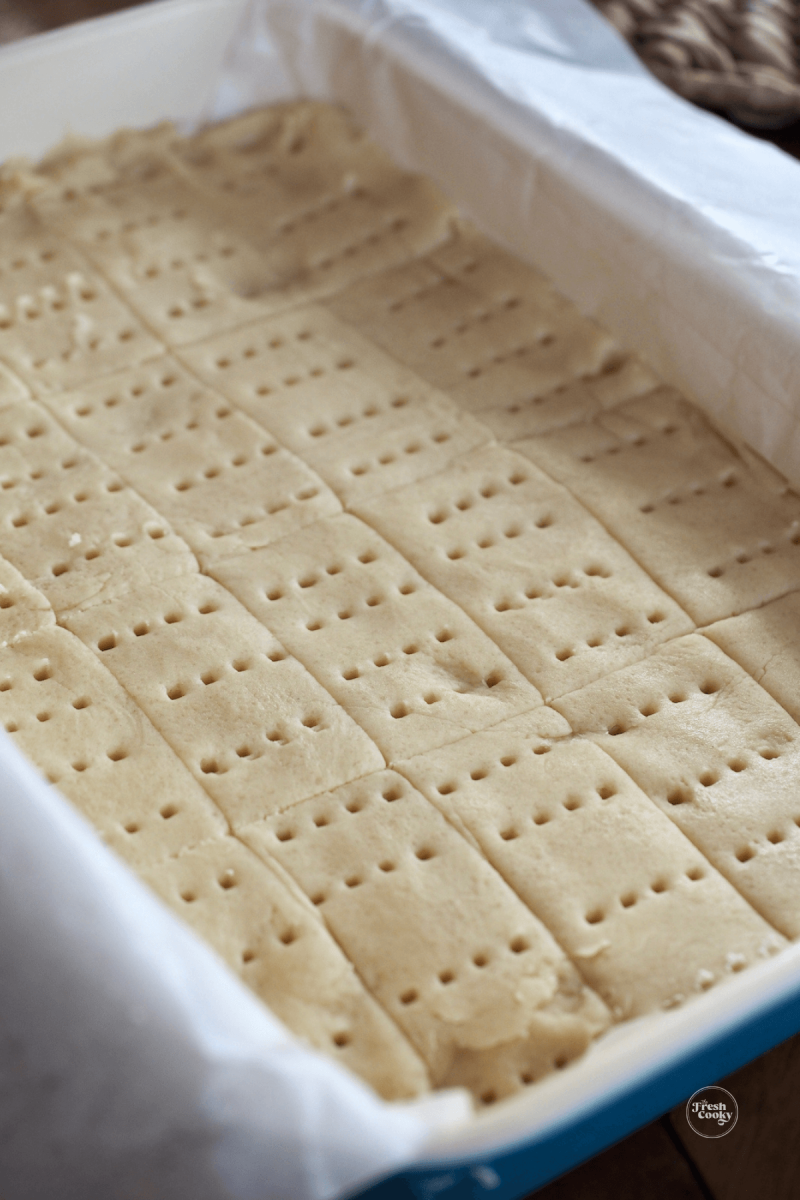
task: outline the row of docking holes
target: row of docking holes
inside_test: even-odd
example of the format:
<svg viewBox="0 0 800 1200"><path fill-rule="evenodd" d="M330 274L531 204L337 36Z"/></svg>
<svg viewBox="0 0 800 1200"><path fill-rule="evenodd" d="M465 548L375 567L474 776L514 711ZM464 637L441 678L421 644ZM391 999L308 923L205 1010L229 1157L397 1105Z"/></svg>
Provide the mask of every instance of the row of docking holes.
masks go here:
<svg viewBox="0 0 800 1200"><path fill-rule="evenodd" d="M349 207L351 202L368 199L370 194L366 188L361 185L357 184L348 188L344 192L329 196L314 204L294 213L291 217L278 222L274 228L276 233L281 236L293 233L297 228L329 215L344 207Z"/></svg>
<svg viewBox="0 0 800 1200"><path fill-rule="evenodd" d="M150 280L158 278L165 270L180 271L190 267L195 264L204 264L215 258L228 260L237 254L237 247L227 244L214 251L212 255L207 252L198 252L186 258L173 258L169 260L163 260L159 263L149 263L141 273L143 277Z"/></svg>
<svg viewBox="0 0 800 1200"><path fill-rule="evenodd" d="M239 468L253 461L253 456L247 453L239 452L223 464L212 464L203 470L201 479L194 479L185 477L172 485L175 491L182 492L188 491L193 487L216 478L225 470L231 468ZM275 443L262 445L255 452L263 457L269 457L275 454L279 448ZM147 449L147 443L137 443L129 448L131 453L140 454ZM315 489L313 492L302 492L297 494L297 499L309 499L318 493ZM172 436L168 431L161 435L160 441L166 441Z"/></svg>
<svg viewBox="0 0 800 1200"><path fill-rule="evenodd" d="M71 362L80 358L84 351L94 352L108 345L108 337L104 335L95 335L79 341L72 339L69 348L64 349L59 356L41 357L25 360L24 365L31 369L39 371L45 368L59 357L64 362ZM139 336L138 331L127 328L123 328L114 335L116 341L126 343ZM0 321L0 329L4 328Z"/></svg>
<svg viewBox="0 0 800 1200"><path fill-rule="evenodd" d="M445 347L451 338L463 335L471 330L519 308L523 300L517 296L509 296L486 308L474 310L470 317L463 319L451 326L447 333L436 336L428 344L430 349L440 349Z"/></svg>
<svg viewBox="0 0 800 1200"><path fill-rule="evenodd" d="M694 793L687 785L680 785L671 789L667 794L667 801L672 807L690 803L694 800ZM702 787L707 788L719 782L722 777L720 771L713 769L704 769L698 777L698 781ZM727 767L732 773L737 774L746 770L749 764L746 758L742 756L737 756L730 759L727 763ZM780 757L780 752L766 746L757 752L763 760L773 760Z"/></svg>
<svg viewBox="0 0 800 1200"><path fill-rule="evenodd" d="M417 712L410 702L401 701L393 704L389 711L391 717L395 719L401 719ZM504 675L499 671L492 671L483 681L483 685L488 689L493 688L504 681ZM434 705L442 700L443 696L435 691L430 691L423 694L421 698L425 705ZM343 678L350 680L357 678L359 673L357 668L352 668L342 673ZM373 661L375 666L380 667L388 664L387 656L379 655ZM454 686L450 689L450 694L468 691ZM475 689L471 687L469 694L474 695Z"/></svg>
<svg viewBox="0 0 800 1200"><path fill-rule="evenodd" d="M330 434L337 430L346 428L363 419L369 419L385 414L386 408L372 402L362 409L358 415L350 413L341 415L331 424L318 422L308 428L307 432L309 436L316 439ZM411 398L404 395L392 397L387 406L394 409L400 409L405 407L411 402Z"/></svg>
<svg viewBox="0 0 800 1200"><path fill-rule="evenodd" d="M202 616L214 614L220 610L220 606L214 599L200 603L193 612L177 609L169 611L161 617L153 617L140 621L130 628L130 633L136 637L142 637L153 631L159 624L174 625L197 614ZM103 652L114 649L119 643L118 635L110 633L101 637L97 643L98 649ZM266 656L273 662L282 661L288 656L277 647ZM237 669L247 669L245 666Z"/></svg>
<svg viewBox="0 0 800 1200"><path fill-rule="evenodd" d="M399 313L407 307L429 296L442 287L458 287L457 281L447 276L443 276L435 280L386 303L386 312L393 314Z"/></svg>
<svg viewBox="0 0 800 1200"><path fill-rule="evenodd" d="M157 388L168 389L181 382L176 374L169 372L157 376L151 375L146 381L138 380L127 388L127 396L131 399L138 399ZM113 408L124 402L117 393L106 397L102 402L103 407ZM74 414L80 417L90 416L93 411L92 405L73 409ZM226 417L231 415L231 409L226 408L216 413L217 417ZM196 425L191 425L186 427L195 429Z"/></svg>
<svg viewBox="0 0 800 1200"><path fill-rule="evenodd" d="M632 891L624 893L619 899L620 909L627 910L633 907L641 900L649 896L664 894L670 890L670 882L662 877L658 877L650 886L646 893L639 893ZM591 910L585 916L586 923L590 925L596 925L604 921L609 914L608 910L599 907ZM689 868L685 873L685 878L692 882L700 881L705 878L706 873L703 867L696 865Z"/></svg>
<svg viewBox="0 0 800 1200"><path fill-rule="evenodd" d="M98 242L105 242L114 237L154 227L167 221L184 221L190 216L189 211L183 208L177 208L167 214L153 213L140 221L128 220L119 224L115 227L103 226L93 232L93 239ZM62 198L69 201L77 199L77 194L69 190L63 194Z"/></svg>
<svg viewBox="0 0 800 1200"><path fill-rule="evenodd" d="M427 519L431 524L438 525L443 523L456 514L454 510L461 512L466 512L481 501L474 494L467 493L452 503L452 507L440 506L427 513ZM510 473L504 481L489 480L481 486L478 492L480 499L489 500L506 492L505 483L513 487L519 486L527 481L528 476L524 471L516 470Z"/></svg>
<svg viewBox="0 0 800 1200"><path fill-rule="evenodd" d="M370 800L357 796L352 799L340 805L337 810L330 809L317 812L311 819L310 828L315 829L322 829L332 824L338 814L357 815L370 805ZM385 802L391 804L403 799L406 794L404 789L401 785L390 783L382 791L379 798ZM276 839L282 843L290 842L298 836L297 825L283 825L275 833ZM425 861L432 856L426 849L420 860ZM394 865L380 869L394 870Z"/></svg>
<svg viewBox="0 0 800 1200"><path fill-rule="evenodd" d="M367 474L372 470L374 465L381 466L387 466L397 462L401 454L410 455L419 453L426 449L423 440L416 438L405 444L398 452L386 451L379 455L371 462L364 462L363 460L348 468L349 473L353 476L359 477ZM452 434L443 429L428 435L426 440L434 446L443 444L450 440Z"/></svg>
<svg viewBox="0 0 800 1200"><path fill-rule="evenodd" d="M646 719L662 711L662 704L664 700L674 705L686 702L690 698L691 688L684 686L672 690L661 699L646 700L638 706L638 713ZM638 726L640 722L636 719L627 722L619 718L606 728L606 732L612 736L619 736ZM714 695L722 690L723 685L712 679L706 679L697 685L697 694L708 695ZM764 757L774 757L775 755L766 753ZM744 766L732 769L743 770Z"/></svg>
<svg viewBox="0 0 800 1200"><path fill-rule="evenodd" d="M21 320L33 321L42 318L48 312L61 312L69 308L78 300L85 303L90 303L97 299L98 293L93 288L82 287L66 298L62 296L46 297L41 295L37 302L28 296L19 298L14 304L15 314L11 312L7 305L0 306L0 330L8 330ZM136 330L124 329L117 334L118 340L123 342L132 340L136 335Z"/></svg>
<svg viewBox="0 0 800 1200"><path fill-rule="evenodd" d="M230 350L226 353L219 356L213 361L213 366L220 371L225 371L235 365L235 360L239 359L243 361L250 360L260 356L266 350L277 350L286 348L292 340L303 343L307 342L313 339L315 335L313 329L303 328L293 335L282 335L276 334L261 346L248 342L243 349L234 351ZM349 369L356 365L353 360L346 358L335 364L340 369ZM320 375L325 373L325 368L315 368L310 374Z"/></svg>
<svg viewBox="0 0 800 1200"><path fill-rule="evenodd" d="M551 347L557 340L555 335L551 332L544 332L531 342L521 344L501 353L496 353L490 357L482 364L478 364L463 369L462 373L469 379L479 378L492 368L502 365L516 358L523 358L532 352Z"/></svg>
<svg viewBox="0 0 800 1200"><path fill-rule="evenodd" d="M497 767L504 769L516 766L520 760L521 754L508 753L499 757L493 766L484 764L474 767L470 773L470 779L474 782L484 781ZM460 785L457 781L450 779L437 786L437 790L440 795L448 795L458 790ZM616 790L610 785L600 785L597 789L598 794L603 800L608 799L616 795ZM537 756L541 756L550 752L551 746L541 741L531 748L531 753ZM546 822L536 821L538 825ZM579 805L572 805L573 809ZM513 840L509 838L504 840Z"/></svg>
<svg viewBox="0 0 800 1200"><path fill-rule="evenodd" d="M522 592L513 596L505 595L494 603L494 610L501 613L525 607L526 601L551 598L557 594L558 590L565 588L576 589L582 585L587 578L610 578L613 573L605 566L598 564L590 564L589 566L572 570L561 574L550 580L549 584L531 585ZM507 533L503 536L517 536Z"/></svg>
<svg viewBox="0 0 800 1200"><path fill-rule="evenodd" d="M251 508L236 520L232 520L226 527L217 528L208 532L211 538L216 539L226 536L242 528L246 528L255 524L267 517L274 516L287 509L295 502L303 502L311 500L319 495L319 489L313 486L306 486L291 497L265 504L258 510Z"/></svg>
<svg viewBox="0 0 800 1200"><path fill-rule="evenodd" d="M473 544L479 549L487 549L502 545L501 539L514 539L523 535L526 531L524 526L519 523L511 523L498 533L487 533L476 539ZM451 561L457 561L465 557L470 553L470 549L461 544L445 551L445 557ZM539 517L534 523L536 529L545 529L551 527L555 522L553 517L549 513ZM590 573L601 574L601 570L595 570Z"/></svg>
<svg viewBox="0 0 800 1200"><path fill-rule="evenodd" d="M713 485L728 489L734 488L738 483L738 478L732 470L727 470L717 480L708 481L704 484L694 483L680 490L673 490L659 501L652 501L640 506L639 511L647 516L665 505L675 507L689 500L704 496Z"/></svg>
<svg viewBox="0 0 800 1200"><path fill-rule="evenodd" d="M200 761L200 769L204 775L224 775L235 762L222 756L207 756ZM264 731L263 736L265 742L273 746L283 747L289 745L294 739L294 733L287 728L288 722L283 722L281 726ZM295 725L300 727L300 731L312 734L326 731L329 727L319 714L310 714L303 717L294 718ZM236 747L235 754L239 760L255 761L263 757L263 752L252 742L245 742Z"/></svg>
<svg viewBox="0 0 800 1200"><path fill-rule="evenodd" d="M140 540L131 535L121 534L114 534L111 539L111 546L123 550L131 548ZM69 572L74 564L62 561L54 564L49 570L54 577L59 577ZM103 556L105 550L97 545L88 549L80 556L86 561L93 561ZM148 537L153 540L160 540L166 536L166 531L156 526L145 531Z"/></svg>
<svg viewBox="0 0 800 1200"><path fill-rule="evenodd" d="M299 578L295 582L300 589L308 589L324 581L322 573L310 573ZM265 599L271 602L278 602L286 596L286 589L276 585L265 589L264 594ZM363 565L369 565L377 561L380 557L374 550L364 550L353 561ZM324 575L335 576L347 569L341 562L335 562L324 568Z"/></svg>
<svg viewBox="0 0 800 1200"><path fill-rule="evenodd" d="M339 263L353 257L392 236L400 233L407 228L410 222L405 216L393 216L389 214L384 219L381 226L367 234L332 253L327 254L311 263L311 270L327 271Z"/></svg>
<svg viewBox="0 0 800 1200"><path fill-rule="evenodd" d="M578 456L578 461L587 464L591 463L601 456L613 456L629 448L636 449L646 446L650 440L641 433L626 437L619 437L619 440L606 447L599 448L594 454L586 453ZM653 431L659 434L668 436L678 432L680 426L672 421ZM642 513L653 511L653 506L646 506L641 509ZM720 481L726 486L733 486L725 481L724 476Z"/></svg>
<svg viewBox="0 0 800 1200"><path fill-rule="evenodd" d="M726 565L716 565L708 570L708 575L713 578L718 578L725 574L726 570L735 566L748 564L759 554L768 556L776 552L779 548L770 541L762 540L754 547L738 552L732 561ZM794 521L785 532L781 540L793 546L800 546L800 531Z"/></svg>
<svg viewBox="0 0 800 1200"><path fill-rule="evenodd" d="M191 684L184 681L164 689L169 700L175 701L185 697L199 684L206 686L211 686L227 677L232 677L230 673L241 674L256 667L256 660L252 657L234 659L228 664L207 669ZM276 663L284 661L288 658L285 652L276 648L265 656L269 662ZM134 627L133 632L138 636L146 634L149 630L145 622Z"/></svg>
<svg viewBox="0 0 800 1200"><path fill-rule="evenodd" d="M368 595L363 602L363 608L377 608L389 598L385 592L383 594L375 593ZM304 627L311 632L319 631L325 628L326 622L320 617L309 618ZM347 620L357 615L356 605L351 605L336 612L335 617L341 621ZM414 594L417 590L417 585L411 581L397 585L398 595L405 596Z"/></svg>
<svg viewBox="0 0 800 1200"><path fill-rule="evenodd" d="M38 269L40 263L50 263L58 259L59 253L58 248L47 246L38 253L25 256L19 255L13 259L0 263L0 276L8 273L22 270L27 268Z"/></svg>
<svg viewBox="0 0 800 1200"><path fill-rule="evenodd" d="M409 656L417 654L421 649L417 643L409 643L398 653L392 655L382 652L374 656L369 664L348 667L341 671L341 677L348 682L359 678L373 667L380 669L402 660L399 655ZM506 677L498 670L494 670L483 679L482 686L491 689L503 682ZM410 714L412 710L407 704L400 703L393 706L390 711L393 718L401 718ZM467 693L474 696L476 689L476 685L460 687L454 685L448 689L450 693ZM443 697L435 692L428 692L423 697L424 702L430 705L438 702ZM446 631L441 631L434 639L441 642L449 641L452 636Z"/></svg>
<svg viewBox="0 0 800 1200"><path fill-rule="evenodd" d="M510 415L516 415L523 411L530 406L538 406L558 400L567 391L579 384L590 385L598 382L610 376L619 374L630 360L624 357L619 358L615 356L598 371L578 375L561 384L542 393L535 391L502 407L502 411ZM579 461L592 461L591 457L582 459Z"/></svg>
<svg viewBox="0 0 800 1200"><path fill-rule="evenodd" d="M619 640L642 632L632 624L621 624L614 629L613 636ZM555 653L554 657L560 662L564 662L575 656L583 647L577 648L573 646L565 647ZM605 645L608 639L606 636L598 634L587 639L584 644L587 649L599 648ZM647 615L647 624L653 625L661 623L666 619L663 613L657 610Z"/></svg>

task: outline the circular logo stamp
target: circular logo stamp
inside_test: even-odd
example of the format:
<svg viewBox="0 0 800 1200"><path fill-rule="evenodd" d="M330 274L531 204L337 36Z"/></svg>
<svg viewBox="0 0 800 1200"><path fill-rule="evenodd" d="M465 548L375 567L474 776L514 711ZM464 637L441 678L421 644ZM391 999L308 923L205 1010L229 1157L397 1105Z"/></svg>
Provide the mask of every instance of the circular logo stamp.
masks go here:
<svg viewBox="0 0 800 1200"><path fill-rule="evenodd" d="M715 1085L702 1088L695 1092L687 1102L686 1115L688 1123L694 1132L703 1138L721 1138L732 1130L738 1120L738 1105L733 1095L724 1088Z"/></svg>

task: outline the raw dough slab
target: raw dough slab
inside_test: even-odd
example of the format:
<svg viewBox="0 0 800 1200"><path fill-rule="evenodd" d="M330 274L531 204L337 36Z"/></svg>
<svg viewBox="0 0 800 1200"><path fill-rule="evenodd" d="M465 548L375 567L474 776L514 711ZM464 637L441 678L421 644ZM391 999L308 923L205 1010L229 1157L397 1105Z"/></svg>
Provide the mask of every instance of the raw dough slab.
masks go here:
<svg viewBox="0 0 800 1200"><path fill-rule="evenodd" d="M673 1006L749 963L778 950L785 943L605 753L591 743L575 740L556 745L540 737L537 713L527 722L522 718L397 765L399 770L456 825L467 829L491 863L553 934L618 1020Z"/></svg>
<svg viewBox="0 0 800 1200"><path fill-rule="evenodd" d="M800 721L800 592L794 592L763 607L712 625L703 632L741 666L771 695L782 705L795 721Z"/></svg>
<svg viewBox="0 0 800 1200"><path fill-rule="evenodd" d="M270 542L314 520L342 510L337 498L312 470L292 454L279 447L265 430L196 380L175 360L166 356L119 375L106 376L71 393L50 397L47 403L58 418L76 437L99 455L161 513L186 540L204 565Z"/></svg>
<svg viewBox="0 0 800 1200"><path fill-rule="evenodd" d="M189 846L223 835L228 827L217 808L129 695L77 637L62 628L43 629L0 651L0 721L22 751L92 822L105 842L137 869L149 867Z"/></svg>
<svg viewBox="0 0 800 1200"><path fill-rule="evenodd" d="M57 613L102 602L135 586L198 570L188 546L170 530L168 523L100 461L74 441L36 401L22 401L0 411L0 553L45 594Z"/></svg>
<svg viewBox="0 0 800 1200"><path fill-rule="evenodd" d="M69 617L63 622L88 644L134 698L223 811L234 829L382 766L384 760L373 743L276 639L219 584L202 576L188 576L163 585L131 591L125 598Z"/></svg>
<svg viewBox="0 0 800 1200"><path fill-rule="evenodd" d="M515 260L480 235L463 229L452 242L430 254L426 264L410 264L392 272L360 281L329 302L332 312L359 325L369 336L432 383L446 390L469 411L523 404L586 375L595 375L618 356L619 349L612 336L584 317L535 270Z"/></svg>
<svg viewBox="0 0 800 1200"><path fill-rule="evenodd" d="M438 746L514 714L542 705L539 693L462 610L423 580L408 562L370 528L348 514L317 523L263 551L227 561L213 573L296 656L375 741L388 761Z"/></svg>
<svg viewBox="0 0 800 1200"><path fill-rule="evenodd" d="M519 443L516 448L565 485L588 506L656 580L679 602L700 626L758 606L800 586L800 500L783 485L783 494L764 467L737 454L714 432L700 412L672 390L664 388L626 404L596 420Z"/></svg>
<svg viewBox="0 0 800 1200"><path fill-rule="evenodd" d="M215 949L244 983L254 991L289 1029L358 1074L387 1099L405 1099L429 1090L426 1068L398 1028L369 995L309 902L235 838L220 838L144 873L145 880Z"/></svg>
<svg viewBox="0 0 800 1200"><path fill-rule="evenodd" d="M548 698L564 694L648 654L662 641L691 630L692 622L568 492L511 450L490 446L462 457L441 473L353 508L414 564L423 576L461 606Z"/></svg>
<svg viewBox="0 0 800 1200"><path fill-rule="evenodd" d="M555 702L577 733L588 734L615 759L733 885L768 920L789 938L800 934L800 894L796 885L800 866L800 729L779 705L735 663L707 639L694 634L657 650L649 659Z"/></svg>
<svg viewBox="0 0 800 1200"><path fill-rule="evenodd" d="M581 980L551 937L489 865L406 780L392 772L381 772L242 831L242 836L261 854L276 856L310 897L365 983L415 1045L428 1066L435 1087L459 1082L478 1060L487 1072L472 1084L484 1104L518 1089L533 1057L538 1074L545 1055L551 1064L580 1050L607 1022L606 1008ZM510 1043L514 1045L513 1070L493 1070L492 1051L503 1053Z"/></svg>
<svg viewBox="0 0 800 1200"><path fill-rule="evenodd" d="M5 646L40 630L54 626L55 618L51 605L43 593L31 585L11 563L0 559L0 646Z"/></svg>
<svg viewBox="0 0 800 1200"><path fill-rule="evenodd" d="M74 385L87 378L132 365L160 353L163 348L81 254L58 235L44 228L33 215L13 206L0 216L0 357L38 395Z"/></svg>

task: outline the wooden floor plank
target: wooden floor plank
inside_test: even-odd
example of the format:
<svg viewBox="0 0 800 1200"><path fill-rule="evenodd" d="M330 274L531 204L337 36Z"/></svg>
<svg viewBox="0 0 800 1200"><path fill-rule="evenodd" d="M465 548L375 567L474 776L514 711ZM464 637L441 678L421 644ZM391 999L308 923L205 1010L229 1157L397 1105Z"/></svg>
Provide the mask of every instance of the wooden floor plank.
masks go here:
<svg viewBox="0 0 800 1200"><path fill-rule="evenodd" d="M686 1151L698 1168L716 1200L753 1200L762 1196L767 1200L796 1200L800 1195L800 1034L720 1082L736 1099L740 1111L736 1127L722 1139L705 1139L694 1133L686 1120L684 1104L671 1113L672 1124Z"/></svg>
<svg viewBox="0 0 800 1200"><path fill-rule="evenodd" d="M709 1194L695 1178L685 1158L678 1150L661 1122L654 1122L560 1179L531 1194L537 1200L709 1200Z"/></svg>

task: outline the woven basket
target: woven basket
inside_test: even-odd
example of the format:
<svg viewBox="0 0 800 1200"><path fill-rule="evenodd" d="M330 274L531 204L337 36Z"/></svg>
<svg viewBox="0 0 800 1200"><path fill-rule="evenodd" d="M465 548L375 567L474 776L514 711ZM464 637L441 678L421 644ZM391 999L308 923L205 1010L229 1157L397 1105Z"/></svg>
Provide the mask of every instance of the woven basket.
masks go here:
<svg viewBox="0 0 800 1200"><path fill-rule="evenodd" d="M669 87L696 104L725 113L742 124L761 129L780 129L800 120L800 0L593 0L596 5L630 43L645 64Z"/></svg>

